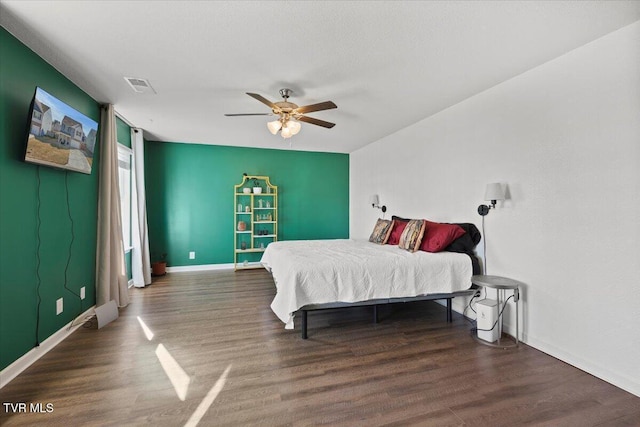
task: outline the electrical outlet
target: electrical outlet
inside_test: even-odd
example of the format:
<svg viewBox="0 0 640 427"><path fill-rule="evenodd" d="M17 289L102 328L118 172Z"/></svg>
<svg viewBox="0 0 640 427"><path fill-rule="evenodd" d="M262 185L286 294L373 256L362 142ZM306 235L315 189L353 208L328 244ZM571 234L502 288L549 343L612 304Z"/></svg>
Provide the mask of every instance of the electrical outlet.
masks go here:
<svg viewBox="0 0 640 427"><path fill-rule="evenodd" d="M196 258L195 251L190 251L189 254L189 259L194 259Z"/></svg>
<svg viewBox="0 0 640 427"><path fill-rule="evenodd" d="M84 300L86 296L85 292L85 288L84 286L80 288L80 296L81 300Z"/></svg>
<svg viewBox="0 0 640 427"><path fill-rule="evenodd" d="M58 298L60 299L56 300L56 315L60 315L63 311L63 298Z"/></svg>

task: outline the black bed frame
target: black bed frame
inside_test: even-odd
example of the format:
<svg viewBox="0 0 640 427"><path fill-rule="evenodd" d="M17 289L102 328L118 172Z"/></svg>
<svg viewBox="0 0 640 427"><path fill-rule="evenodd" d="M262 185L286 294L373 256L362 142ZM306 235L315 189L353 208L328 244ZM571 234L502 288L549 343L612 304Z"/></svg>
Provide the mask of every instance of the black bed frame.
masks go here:
<svg viewBox="0 0 640 427"><path fill-rule="evenodd" d="M478 290L477 286L473 285L470 289L449 293L429 294L415 297L378 299L352 303L345 303L341 302L320 304L313 304L304 306L299 309L299 313L301 313L301 335L302 339L307 339L308 335L307 331L308 327L308 312L317 310L364 306L373 306L374 323L378 323L378 305L419 301L432 300L446 300L447 316L447 322L452 322L452 307L451 303L453 298L463 296L469 297L475 295Z"/></svg>

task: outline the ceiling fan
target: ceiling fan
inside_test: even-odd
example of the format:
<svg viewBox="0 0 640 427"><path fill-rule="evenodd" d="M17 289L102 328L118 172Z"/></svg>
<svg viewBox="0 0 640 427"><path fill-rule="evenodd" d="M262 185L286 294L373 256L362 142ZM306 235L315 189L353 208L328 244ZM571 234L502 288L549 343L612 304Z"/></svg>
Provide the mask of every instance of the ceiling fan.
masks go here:
<svg viewBox="0 0 640 427"><path fill-rule="evenodd" d="M280 131L281 136L286 139L298 133L301 128L300 122L308 123L331 129L336 124L306 116L305 113L320 111L337 108L337 105L331 101L329 101L303 106L299 106L296 104L288 101L291 94L292 90L283 87L279 92L284 101L273 103L257 93L246 93L250 96L268 106L272 109L272 113L253 113L225 114L225 116L238 116L275 115L280 117L276 120L266 124L270 132L275 135Z"/></svg>

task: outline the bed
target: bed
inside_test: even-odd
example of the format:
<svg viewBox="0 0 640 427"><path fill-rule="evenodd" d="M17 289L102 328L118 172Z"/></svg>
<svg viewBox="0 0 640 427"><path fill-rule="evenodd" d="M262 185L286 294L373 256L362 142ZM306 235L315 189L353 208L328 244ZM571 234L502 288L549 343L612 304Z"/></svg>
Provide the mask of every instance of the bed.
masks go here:
<svg viewBox="0 0 640 427"><path fill-rule="evenodd" d="M377 305L422 300L446 299L447 303L447 319L451 322L451 299L458 296L469 296L475 294L470 278L477 268L467 253L447 252L430 253L422 251L410 252L393 245L377 244L365 240L343 239L327 240L287 241L274 242L268 245L260 262L272 275L276 288L276 294L270 308L285 325L285 329L293 329L297 313L301 316L302 339L307 339L307 312L322 309L369 305L374 306L374 318L377 322Z"/></svg>

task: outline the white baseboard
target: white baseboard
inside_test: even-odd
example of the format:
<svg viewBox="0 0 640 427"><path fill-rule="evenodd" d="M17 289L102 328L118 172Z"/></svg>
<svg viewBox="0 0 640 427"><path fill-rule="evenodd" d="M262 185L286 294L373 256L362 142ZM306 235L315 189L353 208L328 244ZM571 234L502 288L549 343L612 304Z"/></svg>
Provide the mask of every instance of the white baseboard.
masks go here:
<svg viewBox="0 0 640 427"><path fill-rule="evenodd" d="M85 322L80 322L72 327L73 322L78 319L86 317L94 313L95 306L93 306L86 311L67 324L49 337L37 347L35 347L21 357L5 368L0 373L0 390L2 388L49 351L78 329Z"/></svg>
<svg viewBox="0 0 640 427"><path fill-rule="evenodd" d="M195 265L185 266L167 267L166 270L168 273L177 272L193 272L200 271L223 270L234 269L234 263L229 263L227 264L217 264Z"/></svg>
<svg viewBox="0 0 640 427"><path fill-rule="evenodd" d="M525 335L523 340L528 345L547 354L611 384L630 393L640 397L640 383L623 375L618 374L605 367L592 363L580 357L565 351L545 341L529 336Z"/></svg>
<svg viewBox="0 0 640 427"><path fill-rule="evenodd" d="M621 389L640 397L640 383L622 375L616 373L605 367L599 366L573 354L567 352L547 342L525 334L521 331L520 341L532 347L587 373L603 380ZM466 297L453 299L452 309L461 314L467 305L461 301L467 301ZM516 328L506 322L503 325L503 330L507 333L513 336ZM473 319L473 311L466 314Z"/></svg>

